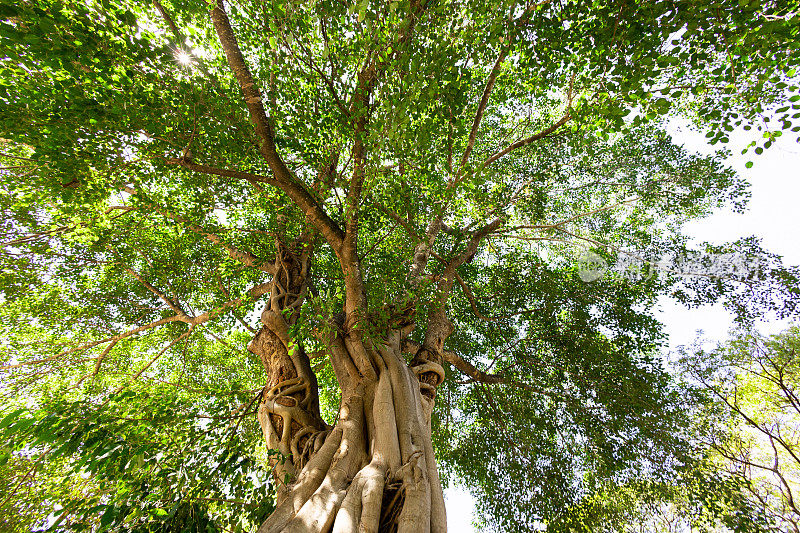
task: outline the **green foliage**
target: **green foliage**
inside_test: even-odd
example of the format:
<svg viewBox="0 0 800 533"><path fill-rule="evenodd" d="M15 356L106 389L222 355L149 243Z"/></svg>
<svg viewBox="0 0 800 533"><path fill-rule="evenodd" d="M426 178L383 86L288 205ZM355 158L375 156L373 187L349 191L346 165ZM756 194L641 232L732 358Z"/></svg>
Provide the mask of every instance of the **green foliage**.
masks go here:
<svg viewBox="0 0 800 533"><path fill-rule="evenodd" d="M718 473L712 464L698 464L691 468L682 469L678 484L633 481L623 485L604 485L586 497L575 507L564 510L560 516L548 524L548 531L592 532L688 530L708 533L722 531L745 532L764 532L770 525L762 510L744 497L745 488L738 478Z"/></svg>
<svg viewBox="0 0 800 533"><path fill-rule="evenodd" d="M796 316L799 274L750 239L699 252L743 254L760 262L759 276L688 276L664 269L633 278L613 271L590 283L581 278L578 262L589 251L610 264L634 255L642 266L695 252L681 226L722 207L745 208L748 184L722 163L724 151L705 158L689 152L663 131L668 121L679 116L705 132L710 143L727 143L734 128L759 130L752 146L757 154L800 127L798 1L692 0L665 2L560 1L525 4L510 1L352 2L275 0L225 5L268 114L278 150L296 180L339 226L345 227L356 137L365 144L363 192L357 202L358 252L374 334L413 293L420 341L446 263L467 249L470 233L498 216L503 222L460 268L448 309L456 328L447 345L480 370L504 376L506 384L478 384L450 369L437 399L434 441L446 475L462 477L478 491L489 521L507 531L598 523L618 512L620 524L641 512L640 503L699 498L686 508L720 521L742 506L725 498L738 492L705 471L703 481L689 479L700 458L690 449L692 404L656 355L664 339L651 309L664 293L692 306L721 300L745 324L768 312ZM273 259L277 238L288 244L309 230L306 217L285 193L267 184L272 175L208 14L207 2L175 0L156 5L126 1L27 0L0 4L0 332L3 478L24 486L25 499L1 494L2 527L150 531L250 530L270 509L272 493L249 402L264 383L264 370L246 349L262 305L249 291L270 279L258 266ZM344 307L344 275L336 252L317 237L310 290L292 334L311 353L322 349L315 337ZM442 212L444 223L422 283L408 286L409 266L431 220ZM315 358L323 415L333 423L340 392L329 364ZM352 95L367 58L375 68L369 105L357 105ZM180 312L209 320L191 326L180 320ZM258 180L204 170L244 171ZM480 103L496 63L494 86ZM232 250L258 259L248 266Z"/></svg>
<svg viewBox="0 0 800 533"><path fill-rule="evenodd" d="M684 352L680 365L692 378L704 401L698 403L698 436L708 449L708 456L737 483L746 488L744 495L750 505L759 507L772 531L781 531L792 528L800 515L793 501L800 478L800 463L797 459L800 447L797 436L800 423L796 392L800 377L797 354L800 347L800 328L794 325L781 333L766 337L754 331L738 331L726 342L711 350L702 350L698 345Z"/></svg>
<svg viewBox="0 0 800 533"><path fill-rule="evenodd" d="M235 407L228 401L181 398L176 392L129 390L98 406L88 402L57 399L46 403L37 411L19 409L7 414L0 424L9 475L9 481L30 490L42 504L57 505L46 525L61 530L200 531L247 530L260 522L272 509L266 472L254 460L252 453L257 438L252 431L239 432L244 405ZM13 499L4 501L4 515L19 520L13 529L42 525L42 515L24 511L30 501ZM39 466L41 451L48 453L44 463L50 472L43 477L50 485L46 491L29 486Z"/></svg>

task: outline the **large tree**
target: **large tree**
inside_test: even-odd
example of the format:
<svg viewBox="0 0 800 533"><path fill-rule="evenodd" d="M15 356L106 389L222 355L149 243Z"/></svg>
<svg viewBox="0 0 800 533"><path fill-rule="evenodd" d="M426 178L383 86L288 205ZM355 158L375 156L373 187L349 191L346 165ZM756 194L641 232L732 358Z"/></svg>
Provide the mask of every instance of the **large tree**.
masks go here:
<svg viewBox="0 0 800 533"><path fill-rule="evenodd" d="M0 120L3 227L3 392L10 405L34 409L33 419L16 409L6 416L20 487L41 469L84 471L87 486L70 485L59 515L62 524L138 529L156 519L207 524L212 514L228 516L228 527L247 527L244 515L225 506L245 505L252 521L267 509L250 473L253 439L242 419L257 416L276 495L275 507L258 531L445 531L445 509L436 457L483 494L480 503L505 529L556 520L596 486L664 473L685 461L680 393L653 354L662 335L651 311L658 294L671 293L688 303L723 299L744 318L769 308L793 312L797 279L749 239L720 250L760 257L759 275L624 275L587 276L574 265L589 250L593 262L633 258L647 266L687 248L680 224L726 204L741 207L747 185L715 157L691 155L663 132L667 118L678 115L706 129L710 141L725 143L734 127L758 128L758 153L786 130L796 132L797 2L743 0L644 2L311 1L209 2L189 0L134 2L23 0L0 9Z"/></svg>

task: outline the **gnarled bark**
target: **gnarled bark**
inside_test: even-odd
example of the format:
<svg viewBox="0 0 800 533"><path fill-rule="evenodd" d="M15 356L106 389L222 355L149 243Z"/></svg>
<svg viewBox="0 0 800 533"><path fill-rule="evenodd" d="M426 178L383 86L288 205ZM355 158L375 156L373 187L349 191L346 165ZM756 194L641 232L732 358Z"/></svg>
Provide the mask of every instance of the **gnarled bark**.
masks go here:
<svg viewBox="0 0 800 533"><path fill-rule="evenodd" d="M278 240L274 275L271 283L269 300L261 316L262 327L248 346L249 351L258 356L267 373L268 379L261 396L258 412L258 419L269 448L280 452L280 456L272 456L270 460L278 486L278 500L282 501L287 493L286 483L297 475L297 471L312 454L320 449L330 430L320 416L316 378L303 347L292 340L289 328L295 324L297 313L292 312L301 305L307 289L310 247L306 246L299 254Z"/></svg>
<svg viewBox="0 0 800 533"><path fill-rule="evenodd" d="M278 486L277 508L259 529L259 533L295 532L445 532L446 526L444 502L431 442L431 416L435 398L435 387L444 379L442 367L422 350L409 366L401 354L401 330L389 325L383 338L369 339L340 323L323 338L341 389L342 401L335 426L329 428L320 416L316 378L303 347L292 340L290 330L307 289L308 254L279 243L269 301L262 314L262 327L250 344L248 349L259 357L268 375L257 414L268 446L281 454L270 457ZM361 371L368 364L372 372Z"/></svg>
<svg viewBox="0 0 800 533"><path fill-rule="evenodd" d="M377 378L363 378L346 369L355 366L352 362L341 364L343 359L352 357L345 334L340 331L331 333L328 340L337 373L345 372L342 401L336 425L330 431L318 433L323 441L309 456L291 457L297 475L288 486L275 511L259 529L259 533L275 533L283 531L340 533L353 531L376 532L392 531L417 533L446 531L444 502L431 442L431 415L434 401L427 386L418 379L419 374L434 373L441 382L442 367L430 361L418 367L409 366L402 357L399 330L390 330L384 338L364 342ZM273 405L264 403L264 409L272 415Z"/></svg>

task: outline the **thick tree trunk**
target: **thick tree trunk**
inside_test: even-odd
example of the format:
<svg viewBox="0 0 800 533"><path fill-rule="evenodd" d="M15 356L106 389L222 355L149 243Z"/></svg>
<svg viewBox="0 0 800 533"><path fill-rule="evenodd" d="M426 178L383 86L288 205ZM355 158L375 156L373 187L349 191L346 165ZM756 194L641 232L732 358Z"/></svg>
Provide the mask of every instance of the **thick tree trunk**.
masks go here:
<svg viewBox="0 0 800 533"><path fill-rule="evenodd" d="M392 331L384 340L369 343L370 356L378 370L377 379L359 379L352 371L344 378L343 397L338 420L333 428L320 427L302 406L306 396L299 402L283 401L295 392L312 389L296 378L289 378L272 387L262 403L258 416L270 445L291 454L280 471L290 476L289 484L284 486L277 509L259 529L259 533L286 531L343 533L353 531L444 532L446 528L444 502L431 442L430 420L433 404L428 385L419 381L420 371L441 374L441 367L432 362L410 368L401 355L399 331ZM330 346L333 359L345 360L348 351L346 339L333 333ZM348 368L338 368L337 373L348 372Z"/></svg>
<svg viewBox="0 0 800 533"><path fill-rule="evenodd" d="M350 338L343 328L330 332L324 339L343 394L336 425L328 427L319 415L317 383L304 350L289 335L292 318L284 311L301 302L308 272L306 262L281 246L270 302L262 315L263 326L248 348L261 359L269 376L259 407L258 418L270 449L279 450L282 456L271 457L278 488L277 508L259 529L259 533L296 532L445 532L446 528L444 501L431 441L431 414L434 405L435 387L444 379L442 366L418 356L409 367L401 353L401 330L389 329L382 338L365 340L363 334ZM375 373L367 377L357 370L365 357Z"/></svg>

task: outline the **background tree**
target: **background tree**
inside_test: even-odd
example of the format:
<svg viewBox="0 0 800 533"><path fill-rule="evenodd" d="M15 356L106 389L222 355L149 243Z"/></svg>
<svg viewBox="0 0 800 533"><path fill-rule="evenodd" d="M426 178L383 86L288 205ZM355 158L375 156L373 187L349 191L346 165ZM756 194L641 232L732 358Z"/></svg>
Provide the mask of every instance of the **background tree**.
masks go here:
<svg viewBox="0 0 800 533"><path fill-rule="evenodd" d="M798 531L800 515L796 502L800 474L798 456L800 452L800 421L797 402L799 329L795 326L780 334L766 337L753 333L741 334L709 353L687 354L681 362L708 395L708 402L704 419L708 426L705 431L707 445L714 459L741 481L753 503L767 513L776 531Z"/></svg>
<svg viewBox="0 0 800 533"><path fill-rule="evenodd" d="M447 473L461 476L481 494L480 504L505 531L554 521L609 481L665 477L690 460L682 443L687 427L677 388L655 355L662 333L649 311L658 294L671 293L689 304L722 299L744 320L767 310L795 312L798 278L749 239L728 248L761 260L760 277L655 275L632 280L613 274L587 284L574 264L589 249L608 262L632 255L649 263L687 251L680 224L726 204L741 208L747 185L716 158L690 155L661 130L667 117L677 113L707 127L711 142L725 142L733 126L759 127L758 152L784 131L797 131L797 4L780 2L471 2L157 2L149 3L34 1L2 5L0 28L3 245L3 375L5 454L13 471L30 458L14 487L27 485L41 463L86 475L88 486L63 486L42 500L58 504L55 527L145 530L185 527L290 531L442 531L447 527L435 446ZM263 484L257 474L257 439L272 480Z"/></svg>

